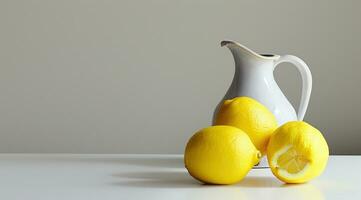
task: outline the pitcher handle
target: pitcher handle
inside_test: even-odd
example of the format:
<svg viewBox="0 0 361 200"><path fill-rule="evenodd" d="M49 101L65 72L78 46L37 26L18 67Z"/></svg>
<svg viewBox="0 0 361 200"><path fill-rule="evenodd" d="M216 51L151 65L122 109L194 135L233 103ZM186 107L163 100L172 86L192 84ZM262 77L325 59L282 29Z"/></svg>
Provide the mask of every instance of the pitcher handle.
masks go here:
<svg viewBox="0 0 361 200"><path fill-rule="evenodd" d="M307 65L304 61L297 57L292 55L283 55L285 56L280 56L280 57L275 63L275 67L279 64L284 62L288 62L292 64L297 68L301 75L302 79L302 93L297 116L298 120L303 120L304 117L307 109L310 98L312 87L312 75Z"/></svg>

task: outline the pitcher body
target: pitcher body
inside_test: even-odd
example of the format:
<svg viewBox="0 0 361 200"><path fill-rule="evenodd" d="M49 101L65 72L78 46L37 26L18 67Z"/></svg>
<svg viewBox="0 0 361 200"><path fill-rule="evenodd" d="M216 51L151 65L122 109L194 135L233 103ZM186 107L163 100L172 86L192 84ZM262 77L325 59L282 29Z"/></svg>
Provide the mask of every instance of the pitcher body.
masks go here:
<svg viewBox="0 0 361 200"><path fill-rule="evenodd" d="M305 114L308 104L311 92L312 84L312 76L306 64L300 59L294 56L288 55L284 56L274 55L266 55L258 54L236 42L230 41L222 41L221 45L229 48L234 58L235 64L235 73L231 84L223 99L218 105L215 110L213 118L214 119L223 100L230 99L241 96L247 96L257 100L268 108L275 116L279 126L289 121L302 120ZM303 84L302 96L299 109L297 115L295 110L277 84L274 78L273 72L276 66L283 62L290 62L298 68L302 76Z"/></svg>

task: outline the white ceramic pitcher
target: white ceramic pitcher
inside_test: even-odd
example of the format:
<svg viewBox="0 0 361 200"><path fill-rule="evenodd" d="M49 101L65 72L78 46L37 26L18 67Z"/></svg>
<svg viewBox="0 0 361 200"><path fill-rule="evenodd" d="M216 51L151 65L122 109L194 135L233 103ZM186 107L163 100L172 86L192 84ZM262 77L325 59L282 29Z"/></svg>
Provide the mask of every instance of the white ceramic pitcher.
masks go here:
<svg viewBox="0 0 361 200"><path fill-rule="evenodd" d="M222 102L227 99L231 99L240 96L247 96L257 100L268 108L275 116L279 126L289 121L303 120L305 114L308 106L312 87L312 75L307 65L298 57L290 55L284 55L284 56L265 54L258 54L242 45L233 41L222 41L220 46L227 46L232 52L235 62L235 73L231 84L227 92L222 100L215 109L213 117L213 122ZM296 66L300 73L302 78L302 93L301 100L299 105L298 114L296 114L295 110L280 89L275 80L273 73L276 66L284 62L289 62ZM255 168L259 168L268 167L267 160L265 156Z"/></svg>
<svg viewBox="0 0 361 200"><path fill-rule="evenodd" d="M257 100L268 108L275 116L279 126L289 121L303 120L305 114L308 106L312 87L312 75L307 65L298 57L290 55L278 56L280 55L258 54L244 46L234 41L222 41L220 46L227 46L232 53L235 61L235 73L231 84L222 101L218 105L214 112L213 119L214 119L223 100L230 99L240 96L247 96ZM302 78L302 95L298 110L298 114L282 92L274 79L273 71L277 65L284 62L289 62L296 66L300 73Z"/></svg>

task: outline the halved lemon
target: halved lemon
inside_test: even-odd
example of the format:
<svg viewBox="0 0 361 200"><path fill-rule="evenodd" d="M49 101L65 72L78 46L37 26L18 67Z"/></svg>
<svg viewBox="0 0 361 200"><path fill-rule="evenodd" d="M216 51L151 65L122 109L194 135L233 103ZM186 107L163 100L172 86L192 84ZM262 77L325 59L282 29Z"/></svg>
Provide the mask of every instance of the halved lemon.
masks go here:
<svg viewBox="0 0 361 200"><path fill-rule="evenodd" d="M287 183L304 183L320 175L326 166L329 154L329 151L327 143L321 133L315 128L305 122L299 121L292 122L289 122L278 128L271 137L268 145L267 154L269 164L273 174L281 180Z"/></svg>

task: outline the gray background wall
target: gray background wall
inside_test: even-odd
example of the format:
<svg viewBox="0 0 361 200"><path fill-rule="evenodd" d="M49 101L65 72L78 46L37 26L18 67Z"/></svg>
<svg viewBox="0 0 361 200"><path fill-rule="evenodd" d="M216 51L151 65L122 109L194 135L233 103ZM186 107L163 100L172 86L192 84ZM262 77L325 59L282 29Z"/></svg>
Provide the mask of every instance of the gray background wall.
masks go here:
<svg viewBox="0 0 361 200"><path fill-rule="evenodd" d="M90 153L181 153L187 140L195 130L209 125L213 109L224 94L230 83L234 69L232 56L226 48L221 48L219 44L222 39L234 39L259 52L269 52L279 54L294 54L304 59L310 67L314 77L314 87L308 112L305 119L323 132L333 154L361 154L361 126L360 62L361 44L361 1L205 1L171 1L167 0L147 1L112 1L80 0L52 1L46 0L20 1L0 0L0 152L24 152L47 153L57 152ZM278 83L296 107L300 96L300 78L296 70L291 65L283 64L275 72Z"/></svg>

